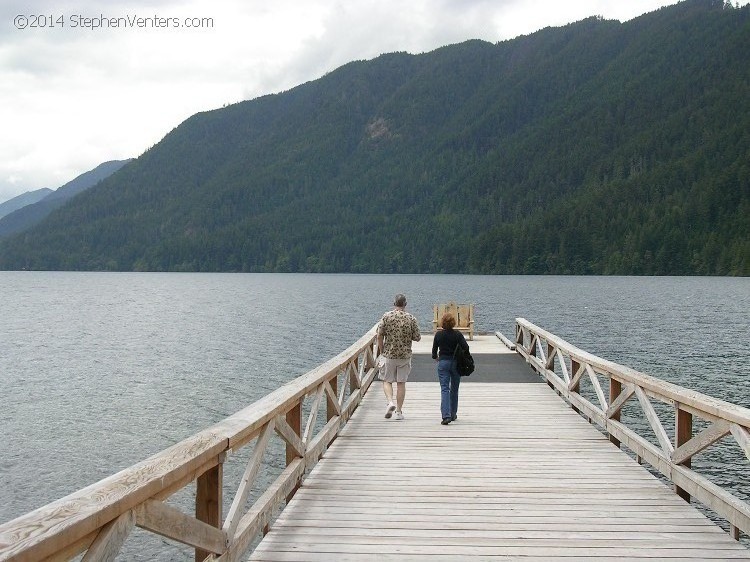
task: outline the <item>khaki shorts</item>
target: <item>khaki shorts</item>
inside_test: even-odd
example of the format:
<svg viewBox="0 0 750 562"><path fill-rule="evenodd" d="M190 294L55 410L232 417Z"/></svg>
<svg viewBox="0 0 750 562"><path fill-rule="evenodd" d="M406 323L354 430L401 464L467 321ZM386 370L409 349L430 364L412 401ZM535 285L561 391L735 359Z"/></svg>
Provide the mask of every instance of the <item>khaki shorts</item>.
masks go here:
<svg viewBox="0 0 750 562"><path fill-rule="evenodd" d="M411 370L411 358L403 359L395 359L383 357L383 364L380 369L380 378L385 382L395 382L406 383Z"/></svg>

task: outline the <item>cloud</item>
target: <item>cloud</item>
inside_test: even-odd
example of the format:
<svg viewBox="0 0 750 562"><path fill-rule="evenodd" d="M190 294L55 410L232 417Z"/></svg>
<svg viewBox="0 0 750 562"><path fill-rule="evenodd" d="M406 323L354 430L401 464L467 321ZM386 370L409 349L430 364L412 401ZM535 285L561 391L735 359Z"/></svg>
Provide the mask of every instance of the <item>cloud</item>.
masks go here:
<svg viewBox="0 0 750 562"><path fill-rule="evenodd" d="M39 0L32 3L6 0L0 7L0 202L24 191L46 187L55 188L104 161L137 156L194 113L290 88L321 76L352 60L370 59L387 52L402 51L418 53L470 39L501 41L551 25L560 25L594 15L626 19L676 1L649 0L585 0L576 2L503 0L361 0L346 2L342 0L276 0L272 3L258 0L192 1L187 2L136 0L107 2ZM37 18L37 27L17 28L14 23L19 14L30 20L46 14L46 26Z"/></svg>

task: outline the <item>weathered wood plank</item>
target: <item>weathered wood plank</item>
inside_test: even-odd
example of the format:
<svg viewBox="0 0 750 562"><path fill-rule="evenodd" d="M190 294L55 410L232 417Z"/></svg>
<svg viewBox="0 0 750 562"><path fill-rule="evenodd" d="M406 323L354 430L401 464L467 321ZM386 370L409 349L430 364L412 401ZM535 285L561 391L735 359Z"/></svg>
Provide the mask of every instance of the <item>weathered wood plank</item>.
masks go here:
<svg viewBox="0 0 750 562"><path fill-rule="evenodd" d="M223 529L227 536L231 538L234 534L241 517L243 507L246 501L266 450L267 445L274 430L275 424L275 420L270 420L258 438L251 457L242 476L238 490L230 507Z"/></svg>
<svg viewBox="0 0 750 562"><path fill-rule="evenodd" d="M77 542L109 522L190 474L198 467L203 466L226 449L227 441L225 437L207 430L192 437L108 478L0 526L0 559L11 559L21 552L26 560L41 560Z"/></svg>
<svg viewBox="0 0 750 562"><path fill-rule="evenodd" d="M273 483L261 496L250 511L243 516L239 523L234 537L227 551L215 560L218 562L236 562L245 558L245 552L254 538L263 528L269 524L276 506L296 488L305 470L304 462L299 458L289 464L286 468Z"/></svg>
<svg viewBox="0 0 750 562"><path fill-rule="evenodd" d="M329 562L334 559L338 562L370 562L376 557L379 562L402 562L406 558L399 553L394 553L386 550L376 555L369 553L336 553L334 557L330 554L320 554L304 552L264 552L262 560L268 562ZM410 553L407 558L413 562L456 562L457 558L455 554L422 554ZM551 556L525 554L521 557L507 557L508 560L523 560L523 562L560 562L559 558ZM650 561L661 560L656 557L628 557L620 556L616 559L620 562ZM694 562L702 559L694 556L685 557L674 555L669 555L668 562ZM575 562L601 562L603 557L580 555L575 557ZM714 556L703 560L722 560L721 557ZM487 557L488 560L496 560L498 557Z"/></svg>
<svg viewBox="0 0 750 562"><path fill-rule="evenodd" d="M664 452L670 456L674 450L674 447L655 410L645 393L640 387L636 387L635 392L636 396L651 427Z"/></svg>
<svg viewBox="0 0 750 562"><path fill-rule="evenodd" d="M306 447L303 441L289 424L283 416L279 415L274 420L274 429L279 436L284 440L287 446L291 447L295 457L300 457L304 456Z"/></svg>
<svg viewBox="0 0 750 562"><path fill-rule="evenodd" d="M557 359L559 360L560 368L562 372L563 376L563 380L569 385L571 384L571 379L567 365L564 357L561 350L558 348L556 352Z"/></svg>
<svg viewBox="0 0 750 562"><path fill-rule="evenodd" d="M320 406L325 390L325 385L330 385L327 380L319 386L312 404L310 410L307 423L305 427L301 442L306 443L308 442L314 430ZM297 449L297 456L304 457L304 447L298 448ZM292 430L292 434L296 435Z"/></svg>
<svg viewBox="0 0 750 562"><path fill-rule="evenodd" d="M717 550L712 545L708 548L701 548L694 546L679 548L660 548L655 545L648 547L629 547L615 542L605 546L522 546L447 545L434 540L427 544L415 544L410 540L398 544L398 552L402 559L411 559L415 556L450 555L455 560L469 559L473 557L486 560L492 557L514 557L543 556L550 558L560 557L563 550L569 558L579 560L583 557L597 557L601 559L620 559L624 557L647 558L653 560L665 560L674 557L685 557L697 560L747 560L746 553L734 550ZM328 542L309 543L304 547L295 542L287 540L275 540L274 535L270 534L266 543L259 546L248 560L269 560L268 552L287 552L306 555L301 560L316 560L325 558L313 558L312 555L324 553L328 556L328 560L341 560L340 555L362 554L372 557L379 557L386 545L377 543L332 544ZM390 549L395 548L391 542Z"/></svg>
<svg viewBox="0 0 750 562"><path fill-rule="evenodd" d="M102 528L82 559L82 562L109 562L114 561L122 546L129 535L135 523L135 513L131 510L106 525Z"/></svg>
<svg viewBox="0 0 750 562"><path fill-rule="evenodd" d="M197 520L217 529L221 527L221 519L223 512L223 461L198 476L196 480L196 490L195 515ZM201 562L210 552L196 546L194 554L194 561ZM221 453L221 460L225 459L226 453Z"/></svg>
<svg viewBox="0 0 750 562"><path fill-rule="evenodd" d="M608 406L604 393L599 380L593 368L589 364L585 364L585 368L591 382L595 390L602 412L607 412Z"/></svg>
<svg viewBox="0 0 750 562"><path fill-rule="evenodd" d="M731 424L730 430L735 439L750 461L750 433L747 429L736 424Z"/></svg>
<svg viewBox="0 0 750 562"><path fill-rule="evenodd" d="M672 459L675 464L682 464L696 454L725 436L730 433L730 424L725 421L718 421L706 428L673 451L672 455Z"/></svg>
<svg viewBox="0 0 750 562"><path fill-rule="evenodd" d="M316 465L319 459L339 431L340 427L340 418L336 417L331 419L313 440L308 445L305 457L305 464L308 469Z"/></svg>
<svg viewBox="0 0 750 562"><path fill-rule="evenodd" d="M89 548L89 557L111 558L124 534L105 523L134 509L142 527L198 547L198 559L210 549L222 560L239 560L254 536L269 529L274 510L286 499L290 503L256 552L268 557L302 556L305 560L382 558L384 547L393 547L400 558L509 556L536 559L618 557L623 559L712 557L748 559L746 551L704 517L669 493L661 483L615 448L544 385L503 385L501 393L492 385L462 384L459 420L447 427L438 425L438 384L411 384L404 422L385 422L375 396L364 394L375 377L372 330L343 353L203 433L209 441L169 459L158 483L151 474L106 512L110 519L78 522L59 531L52 525L23 552L33 552L35 561L53 546L52 557ZM734 533L750 527L750 507L687 468L690 457L730 431L749 457L748 412L644 375L584 353L549 333L518 325L516 342L531 341L528 360L570 405L608 430L614 443L622 443L673 480L675 485L726 516ZM287 468L243 517L233 503L225 525L226 533L158 502L207 471L221 470L225 452L259 438L254 455L262 455L260 444L274 428L287 443ZM635 393L663 449L654 446L618 420L621 406ZM676 404L678 419L674 446L651 404L650 399ZM693 438L679 421L696 414L715 424ZM589 375L601 409L577 393L584 374ZM328 423L317 436L312 435L323 394L328 402ZM312 392L317 395L304 434L300 417L302 400ZM234 503L244 505L253 474L241 483ZM325 460L314 468L297 495L291 496L307 468L314 466L321 454ZM608 407L597 373L612 380ZM0 560L7 550L2 533L10 528L0 525ZM541 529L560 533L556 540L532 533ZM382 535L382 529L405 529L419 532ZM251 460L244 475L258 471L259 461ZM219 490L217 526L220 522L221 485L209 486ZM445 467L461 466L460 480ZM339 434L362 400L365 404ZM200 481L196 506L209 503L200 499ZM562 377L553 373L557 360ZM371 532L344 532L354 528Z"/></svg>
<svg viewBox="0 0 750 562"><path fill-rule="evenodd" d="M516 344L512 342L504 335L500 332L496 330L495 334L508 349L514 352L516 348Z"/></svg>
<svg viewBox="0 0 750 562"><path fill-rule="evenodd" d="M623 406L635 393L635 386L631 384L626 385L622 385L622 390L610 400L610 404L606 412L607 417L615 420L619 420L619 413ZM620 381L612 381L616 383Z"/></svg>
<svg viewBox="0 0 750 562"><path fill-rule="evenodd" d="M633 369L601 358L580 349L522 318L517 318L516 322L528 330L532 330L535 337L539 334L557 348L565 349L569 356L579 362L591 364L598 372L610 374L615 373L625 381L641 388L646 391L655 393L667 400L691 407L698 411L725 419L741 426L750 427L750 409L729 403L639 372Z"/></svg>
<svg viewBox="0 0 750 562"><path fill-rule="evenodd" d="M327 397L327 411L329 412L328 417L329 421L334 415L341 415L341 406L338 401L336 393L334 389L331 385L331 381L326 381L323 387Z"/></svg>
<svg viewBox="0 0 750 562"><path fill-rule="evenodd" d="M439 424L439 386L435 383L410 383L404 421L383 420L377 393L366 395L359 409L307 478L250 559L271 560L297 554L300 560L365 559L396 552L401 559L424 558L430 560L450 553L452 559L484 559L497 556L561 559L610 558L633 559L686 558L711 560L750 559L747 551L702 514L678 498L665 485L619 450L543 385L462 384L458 420L446 427ZM631 438L625 427L620 435L626 441ZM450 468L460 466L460 479ZM649 454L663 454L654 445Z"/></svg>
<svg viewBox="0 0 750 562"><path fill-rule="evenodd" d="M220 553L226 549L227 543L227 536L222 530L191 517L171 506L155 500L149 500L136 509L136 522L138 526L179 542L189 545L207 552Z"/></svg>

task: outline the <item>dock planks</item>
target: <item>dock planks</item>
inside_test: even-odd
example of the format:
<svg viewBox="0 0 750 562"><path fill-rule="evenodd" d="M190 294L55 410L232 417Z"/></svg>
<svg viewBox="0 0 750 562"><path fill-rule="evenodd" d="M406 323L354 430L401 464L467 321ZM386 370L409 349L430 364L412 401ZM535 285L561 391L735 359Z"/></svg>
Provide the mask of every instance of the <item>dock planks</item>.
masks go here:
<svg viewBox="0 0 750 562"><path fill-rule="evenodd" d="M448 426L440 425L438 382L409 382L404 410L405 421L384 420L384 399L377 382L347 425L248 559L253 561L474 560L693 560L750 560L750 552L619 449L572 410L544 384L502 383L472 383L469 379L461 385L459 419Z"/></svg>

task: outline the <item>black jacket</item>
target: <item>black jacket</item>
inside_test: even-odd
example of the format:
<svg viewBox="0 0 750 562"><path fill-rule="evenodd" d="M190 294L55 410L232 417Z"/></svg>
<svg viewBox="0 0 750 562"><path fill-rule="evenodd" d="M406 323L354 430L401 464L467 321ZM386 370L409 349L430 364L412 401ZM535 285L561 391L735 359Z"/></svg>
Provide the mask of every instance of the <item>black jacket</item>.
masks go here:
<svg viewBox="0 0 750 562"><path fill-rule="evenodd" d="M447 330L438 330L433 338L432 355L433 359L437 359L439 349L439 357L453 357L457 345L461 345L461 347L468 351L469 347L462 333L454 329Z"/></svg>

